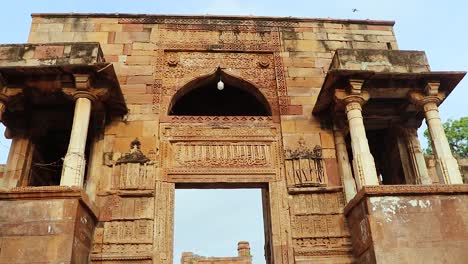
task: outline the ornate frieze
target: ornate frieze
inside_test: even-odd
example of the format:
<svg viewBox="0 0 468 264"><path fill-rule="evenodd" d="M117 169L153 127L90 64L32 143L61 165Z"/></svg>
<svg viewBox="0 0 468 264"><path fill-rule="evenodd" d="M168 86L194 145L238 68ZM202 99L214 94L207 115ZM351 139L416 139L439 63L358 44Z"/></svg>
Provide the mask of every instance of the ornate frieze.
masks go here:
<svg viewBox="0 0 468 264"><path fill-rule="evenodd" d="M240 143L221 142L219 143L207 143L203 144L197 143L176 143L173 145L175 157L174 158L176 168L180 166L197 167L263 167L272 165L270 150L270 144L253 142L245 143L244 142Z"/></svg>
<svg viewBox="0 0 468 264"><path fill-rule="evenodd" d="M165 158L162 165L167 181L173 182L269 182L279 177L279 170L276 165L281 163L278 154L278 142L277 128L273 126L260 126L256 127L216 125L212 127L204 125L166 125L161 128L162 149L161 153Z"/></svg>
<svg viewBox="0 0 468 264"><path fill-rule="evenodd" d="M225 127L220 125L208 127L210 126L183 125L185 126L166 126L161 129L164 137L170 140L178 141L183 140L211 140L225 138L234 139L243 138L243 139L250 138L261 138L266 140L273 141L277 135L277 128L273 126L263 127L234 126L227 126Z"/></svg>
<svg viewBox="0 0 468 264"><path fill-rule="evenodd" d="M272 40L272 31L266 31L257 32L253 31L232 31L228 30L219 32L204 30L187 30L187 27L181 27L169 26L171 27L162 28L160 33L162 37L163 49L174 49L178 50L182 49L205 50L213 49L228 50L245 50L268 51L272 51L276 49Z"/></svg>

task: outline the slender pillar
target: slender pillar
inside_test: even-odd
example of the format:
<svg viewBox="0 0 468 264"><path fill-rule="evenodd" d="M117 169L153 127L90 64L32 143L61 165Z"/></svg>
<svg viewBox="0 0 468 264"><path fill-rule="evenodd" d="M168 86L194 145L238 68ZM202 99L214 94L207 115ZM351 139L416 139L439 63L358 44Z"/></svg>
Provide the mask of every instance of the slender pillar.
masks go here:
<svg viewBox="0 0 468 264"><path fill-rule="evenodd" d="M357 192L356 187L356 183L352 175L352 171L346 146L344 134L342 130L334 130L334 135L336 151L338 164L338 169L340 174L342 178L345 194L346 200L348 202L355 196Z"/></svg>
<svg viewBox="0 0 468 264"><path fill-rule="evenodd" d="M436 159L437 165L438 174L442 176L446 184L463 184L463 182L459 168L457 160L453 156L446 136L443 127L438 111L437 103L431 100L426 100L428 101L424 103L423 107L429 132L433 147L434 154Z"/></svg>
<svg viewBox="0 0 468 264"><path fill-rule="evenodd" d="M412 128L405 128L405 134L410 161L411 161L417 183L424 184L432 184L432 181L429 175L420 143L417 134L416 129Z"/></svg>
<svg viewBox="0 0 468 264"><path fill-rule="evenodd" d="M77 97L76 101L72 128L70 140L67 152L64 160L60 185L65 186L83 186L84 176L86 163L85 156L85 149L91 110L91 99L79 95L86 95L80 93Z"/></svg>
<svg viewBox="0 0 468 264"><path fill-rule="evenodd" d="M426 85L424 93L416 91L411 92L409 95L413 103L421 107L424 112L430 136L434 154L436 161L436 169L439 177L443 179L445 184L464 184L462 179L457 160L453 157L438 111L438 105L446 95L441 92L439 92L440 82L430 82Z"/></svg>
<svg viewBox="0 0 468 264"><path fill-rule="evenodd" d="M361 104L365 102L364 98L359 96L349 96L345 101L346 113L348 121L351 139L351 143L353 155L353 169L358 189L365 185L380 185L377 176L376 169L373 157L370 151L363 121Z"/></svg>

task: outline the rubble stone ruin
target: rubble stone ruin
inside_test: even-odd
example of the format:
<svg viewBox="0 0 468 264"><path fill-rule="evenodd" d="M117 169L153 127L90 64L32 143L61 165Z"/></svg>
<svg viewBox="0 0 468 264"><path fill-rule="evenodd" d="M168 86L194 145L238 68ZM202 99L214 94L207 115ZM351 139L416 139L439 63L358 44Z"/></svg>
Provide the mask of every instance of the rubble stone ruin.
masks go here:
<svg viewBox="0 0 468 264"><path fill-rule="evenodd" d="M194 16L109 14L33 14L28 43L0 45L0 120L6 127L5 137L13 139L8 160L0 176L0 263L30 263L171 264L180 260L173 260L174 192L180 188L261 188L264 209L265 259L268 264L343 263L465 263L468 258L468 186L463 183L458 165L450 150L437 109L464 76L465 72L431 71L425 52L399 50L391 21L266 17ZM429 174L416 132L425 118L435 154ZM249 263L250 258L242 254L239 261L235 258L223 263ZM203 263L203 259L186 253L187 262Z"/></svg>
<svg viewBox="0 0 468 264"><path fill-rule="evenodd" d="M245 241L239 241L238 244L238 257L206 257L197 255L191 252L183 252L182 254L180 263L183 264L252 264L252 257L250 253L250 247L249 242Z"/></svg>

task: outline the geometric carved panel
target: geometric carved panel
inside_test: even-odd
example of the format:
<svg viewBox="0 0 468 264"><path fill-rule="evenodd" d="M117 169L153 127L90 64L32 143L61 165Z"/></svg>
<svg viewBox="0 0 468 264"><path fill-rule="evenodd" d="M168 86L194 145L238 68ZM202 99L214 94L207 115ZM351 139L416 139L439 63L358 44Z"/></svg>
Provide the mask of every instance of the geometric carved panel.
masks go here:
<svg viewBox="0 0 468 264"><path fill-rule="evenodd" d="M118 201L114 201L114 205L111 209L111 215L109 219L115 220L126 219L152 219L154 216L154 197L134 197L136 198L128 197L124 197L118 198L118 195L111 198Z"/></svg>
<svg viewBox="0 0 468 264"><path fill-rule="evenodd" d="M293 216L292 220L293 230L293 237L329 237L344 236L347 234L345 230L344 221L344 216L339 214L335 215L297 215Z"/></svg>
<svg viewBox="0 0 468 264"><path fill-rule="evenodd" d="M303 256L348 255L351 247L349 234L343 213L344 201L342 191L335 191L333 192L313 192L293 194L290 204L292 235L296 256Z"/></svg>
<svg viewBox="0 0 468 264"><path fill-rule="evenodd" d="M153 220L136 220L134 221L113 221L104 223L104 233L103 242L106 243L152 243L153 237Z"/></svg>
<svg viewBox="0 0 468 264"><path fill-rule="evenodd" d="M343 196L341 192L330 192L326 193L317 193L297 194L293 196L293 200L291 203L291 212L293 215L316 214L333 214L342 213L342 209L344 206L344 201Z"/></svg>

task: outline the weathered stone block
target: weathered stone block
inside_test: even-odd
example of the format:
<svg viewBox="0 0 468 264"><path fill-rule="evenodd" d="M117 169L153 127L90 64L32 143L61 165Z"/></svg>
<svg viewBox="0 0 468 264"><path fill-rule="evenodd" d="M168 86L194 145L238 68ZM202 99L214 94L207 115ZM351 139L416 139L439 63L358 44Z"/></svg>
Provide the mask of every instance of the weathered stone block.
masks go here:
<svg viewBox="0 0 468 264"><path fill-rule="evenodd" d="M115 24L101 23L100 26L99 30L101 31L110 32L118 32L122 31L123 25L121 24Z"/></svg>
<svg viewBox="0 0 468 264"><path fill-rule="evenodd" d="M365 186L346 207L345 212L350 226L355 256L362 263L411 263L415 261L423 263L464 263L468 256L465 246L468 242L468 229L465 224L468 220L468 185L435 185L431 186L413 185L401 185L397 186Z"/></svg>
<svg viewBox="0 0 468 264"><path fill-rule="evenodd" d="M286 51L314 51L321 50L324 48L323 47L319 41L315 40L283 40L283 44Z"/></svg>
<svg viewBox="0 0 468 264"><path fill-rule="evenodd" d="M365 50L337 50L332 62L332 68L337 69L369 70L372 70L380 72L410 72L429 71L430 69L425 53L420 51L381 50L377 50L367 49Z"/></svg>
<svg viewBox="0 0 468 264"><path fill-rule="evenodd" d="M64 27L64 24L58 23L43 24L41 23L42 24L37 24L37 26L35 29L36 32L46 32L55 31L59 32L63 31Z"/></svg>
<svg viewBox="0 0 468 264"><path fill-rule="evenodd" d="M289 67L288 70L288 76L291 77L315 77L323 75L323 69L319 68L311 68L293 67Z"/></svg>
<svg viewBox="0 0 468 264"><path fill-rule="evenodd" d="M131 65L151 65L153 58L152 56L141 56L135 55L137 56L128 56L126 60L126 64Z"/></svg>
<svg viewBox="0 0 468 264"><path fill-rule="evenodd" d="M150 32L117 32L115 38L115 43L131 43L135 41L142 42L149 42Z"/></svg>
<svg viewBox="0 0 468 264"><path fill-rule="evenodd" d="M17 188L7 191L0 191L0 236L2 243L2 249L0 253L0 263L87 263L91 248L93 231L97 220L97 212L94 206L88 202L87 197L81 189L58 186L52 187L35 187Z"/></svg>

